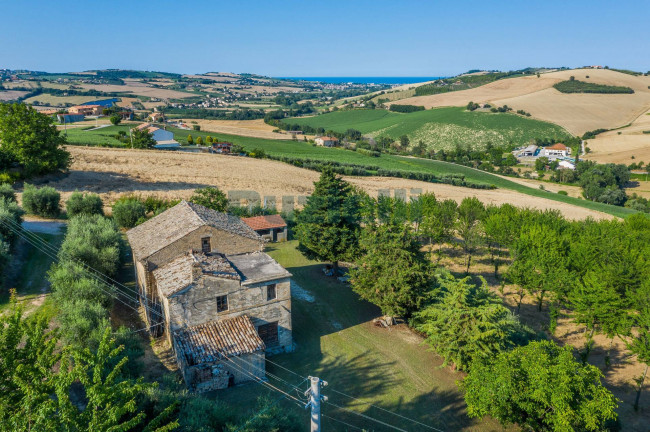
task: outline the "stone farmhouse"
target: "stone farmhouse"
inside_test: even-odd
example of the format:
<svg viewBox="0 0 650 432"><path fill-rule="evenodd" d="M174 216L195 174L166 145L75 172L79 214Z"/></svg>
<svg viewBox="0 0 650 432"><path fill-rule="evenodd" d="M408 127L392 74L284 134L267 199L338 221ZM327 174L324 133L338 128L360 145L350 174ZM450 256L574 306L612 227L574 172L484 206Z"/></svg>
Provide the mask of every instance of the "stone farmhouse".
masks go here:
<svg viewBox="0 0 650 432"><path fill-rule="evenodd" d="M145 307L147 323L155 336L165 336L173 348L187 386L193 391L204 391L223 388L246 381L264 377L265 355L293 350L292 339L290 273L263 251L265 242L257 233L235 216L217 212L195 204L183 202L127 232L132 249L140 300Z"/></svg>
<svg viewBox="0 0 650 432"><path fill-rule="evenodd" d="M333 147L337 145L338 143L338 139L334 137L326 136L320 136L322 137L317 137L315 138L315 142L318 146Z"/></svg>

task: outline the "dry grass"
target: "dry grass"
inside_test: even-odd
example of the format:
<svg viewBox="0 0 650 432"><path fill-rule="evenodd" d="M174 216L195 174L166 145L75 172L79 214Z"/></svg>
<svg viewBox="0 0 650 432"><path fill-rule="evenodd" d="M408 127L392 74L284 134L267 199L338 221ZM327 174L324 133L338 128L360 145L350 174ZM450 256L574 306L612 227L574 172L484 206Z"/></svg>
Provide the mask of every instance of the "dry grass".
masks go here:
<svg viewBox="0 0 650 432"><path fill-rule="evenodd" d="M126 85L94 84L80 84L85 89L89 89L107 92L127 92L135 95L144 96L162 99L181 99L195 96L195 95L185 92L160 88L149 87L146 83L132 80L124 80Z"/></svg>
<svg viewBox="0 0 650 432"><path fill-rule="evenodd" d="M308 196L313 190L313 182L319 178L318 173L275 161L205 154L82 147L68 146L74 159L69 176L50 183L62 192L64 199L75 190L85 190L99 193L107 203L124 194L137 193L146 195L151 194L166 198L189 198L195 189L209 185L216 186L225 191L244 190L255 191L262 197L275 197L279 207L283 196ZM402 179L379 177L349 177L349 181L375 197L380 191L402 189L409 195L431 191L443 200L448 198L460 201L466 197L476 196L485 203L501 204L507 203L540 209L558 209L569 219L581 219L592 217L599 219L613 217L603 213L559 202L502 189L492 190L481 190Z"/></svg>
<svg viewBox="0 0 650 432"><path fill-rule="evenodd" d="M634 120L630 126L618 130L607 132L597 135L595 139L589 140L586 145L592 151L584 157L603 163L620 163L629 164L634 162L643 161L650 164L650 134L644 134L643 131L650 131L650 111L648 111Z"/></svg>
<svg viewBox="0 0 650 432"><path fill-rule="evenodd" d="M500 80L474 89L460 91L436 95L414 97L403 99L398 103L405 104L422 105L428 108L446 106L464 106L470 101L500 105L506 104L516 110L521 109L531 113L533 117L560 125L573 134L581 134L589 130L619 127L629 123L650 107L650 77L628 75L610 70L580 69L545 73L539 78L531 76ZM551 87L556 83L568 79L573 75L579 80L608 85L628 86L635 90L635 94L563 94Z"/></svg>
<svg viewBox="0 0 650 432"><path fill-rule="evenodd" d="M205 131L235 135L271 139L288 139L286 134L273 132L274 127L264 123L263 119L253 120L215 120L193 119L188 121L193 125L197 124L201 126L201 131ZM192 131L187 132L191 134Z"/></svg>
<svg viewBox="0 0 650 432"><path fill-rule="evenodd" d="M23 96L28 93L27 91L9 90L7 91L0 91L0 101L7 101L16 99Z"/></svg>

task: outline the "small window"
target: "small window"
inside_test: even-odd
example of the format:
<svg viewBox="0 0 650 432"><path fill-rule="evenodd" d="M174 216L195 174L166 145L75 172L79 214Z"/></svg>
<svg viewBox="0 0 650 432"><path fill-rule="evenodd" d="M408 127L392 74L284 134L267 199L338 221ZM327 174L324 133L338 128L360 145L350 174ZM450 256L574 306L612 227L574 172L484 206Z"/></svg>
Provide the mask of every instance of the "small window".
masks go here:
<svg viewBox="0 0 650 432"><path fill-rule="evenodd" d="M277 296L276 291L276 284L271 284L267 286L267 301L270 301L276 299Z"/></svg>
<svg viewBox="0 0 650 432"><path fill-rule="evenodd" d="M222 295L224 296L219 296L216 298L217 302L217 312L223 312L228 310L228 296L226 295Z"/></svg>
<svg viewBox="0 0 650 432"><path fill-rule="evenodd" d="M204 253L208 253L211 252L211 248L210 237L205 237L201 239L202 252Z"/></svg>
<svg viewBox="0 0 650 432"><path fill-rule="evenodd" d="M267 347L272 346L278 344L279 339L278 336L278 323L276 322L260 325L258 328L258 334L263 341Z"/></svg>

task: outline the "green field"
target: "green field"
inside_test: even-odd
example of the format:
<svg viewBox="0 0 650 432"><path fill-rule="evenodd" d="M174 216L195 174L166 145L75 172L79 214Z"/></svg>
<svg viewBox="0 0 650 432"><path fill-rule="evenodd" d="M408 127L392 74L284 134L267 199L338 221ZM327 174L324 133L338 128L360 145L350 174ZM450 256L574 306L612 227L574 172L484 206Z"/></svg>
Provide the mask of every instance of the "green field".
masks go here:
<svg viewBox="0 0 650 432"><path fill-rule="evenodd" d="M331 112L317 116L285 119L285 123L324 129L342 133L351 128L373 137L385 136L396 139L403 135L408 135L412 145L422 140L429 148L450 150L460 146L465 149L469 144L473 148L484 148L488 143L505 146L510 144L523 145L535 138L556 138L562 141L570 136L561 126L508 113L471 112L459 107L446 107L404 114L382 110L355 110Z"/></svg>
<svg viewBox="0 0 650 432"><path fill-rule="evenodd" d="M377 166L384 169L431 173L440 175L449 174L463 174L467 181L480 184L493 185L499 188L512 190L533 196L541 197L611 214L620 218L637 212L630 209L569 197L522 185L487 172L451 163L426 159L387 155L373 157L340 148L330 148L320 147L301 141L264 139L208 132L199 132L167 128L175 134L175 139L185 145L189 133L195 139L200 136L205 139L208 135L243 146L248 151L261 147L269 155L297 158ZM127 147L111 136L122 130L129 131L126 125L108 127L92 131L77 129L68 130L68 143L79 145ZM477 190L479 197L481 192Z"/></svg>

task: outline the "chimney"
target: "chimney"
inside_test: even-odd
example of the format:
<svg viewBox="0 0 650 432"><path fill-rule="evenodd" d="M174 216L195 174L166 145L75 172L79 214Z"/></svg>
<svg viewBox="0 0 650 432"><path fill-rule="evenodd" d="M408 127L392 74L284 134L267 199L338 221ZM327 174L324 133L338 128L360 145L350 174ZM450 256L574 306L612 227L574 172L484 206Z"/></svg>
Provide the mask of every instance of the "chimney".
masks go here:
<svg viewBox="0 0 650 432"><path fill-rule="evenodd" d="M191 276L192 278L192 282L194 282L198 281L201 277L203 273L202 269L202 265L201 263L194 254L191 248L189 254L191 255L193 259L192 268L192 272Z"/></svg>

